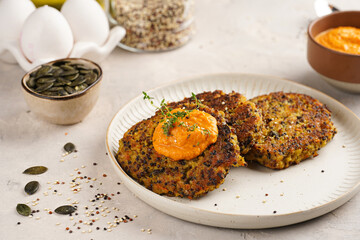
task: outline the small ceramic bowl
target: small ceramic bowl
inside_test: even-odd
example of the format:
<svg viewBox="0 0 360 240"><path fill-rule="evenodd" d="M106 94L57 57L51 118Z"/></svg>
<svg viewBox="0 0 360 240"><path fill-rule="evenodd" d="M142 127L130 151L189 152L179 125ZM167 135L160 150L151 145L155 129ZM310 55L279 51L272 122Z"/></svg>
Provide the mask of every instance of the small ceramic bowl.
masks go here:
<svg viewBox="0 0 360 240"><path fill-rule="evenodd" d="M102 70L99 65L89 60L80 58L65 58L46 63L48 66L60 61L70 61L76 63L81 63L90 68L97 69L98 73L98 79L91 85L84 90L67 96L46 96L35 92L28 87L26 83L29 78L31 73L39 69L41 66L37 67L25 74L22 80L22 88L25 99L31 110L39 117L51 123L63 125L68 125L77 123L83 120L93 108L97 101L99 95L102 76Z"/></svg>
<svg viewBox="0 0 360 240"><path fill-rule="evenodd" d="M323 31L341 26L350 26L360 28L360 11L340 11L327 15L316 20L311 23L308 28L307 59L312 68L317 72L328 82L334 86L347 91L358 93L360 93L360 55L350 54L333 50L323 46L315 41L316 36Z"/></svg>

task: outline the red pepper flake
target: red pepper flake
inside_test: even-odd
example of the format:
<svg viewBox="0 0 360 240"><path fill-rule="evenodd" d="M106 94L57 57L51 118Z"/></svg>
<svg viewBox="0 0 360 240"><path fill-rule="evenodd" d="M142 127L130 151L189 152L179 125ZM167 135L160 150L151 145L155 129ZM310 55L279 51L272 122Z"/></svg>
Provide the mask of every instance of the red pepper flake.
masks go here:
<svg viewBox="0 0 360 240"><path fill-rule="evenodd" d="M131 219L130 217L129 221L133 221L132 217Z"/></svg>
<svg viewBox="0 0 360 240"><path fill-rule="evenodd" d="M69 233L72 233L74 231L70 230Z"/></svg>
<svg viewBox="0 0 360 240"><path fill-rule="evenodd" d="M124 223L127 223L127 220L123 220Z"/></svg>
<svg viewBox="0 0 360 240"><path fill-rule="evenodd" d="M80 179L83 179L83 177L80 177Z"/></svg>
<svg viewBox="0 0 360 240"><path fill-rule="evenodd" d="M103 174L103 177L107 177L107 175L105 174Z"/></svg>
<svg viewBox="0 0 360 240"><path fill-rule="evenodd" d="M58 182L57 180L56 184L60 184L59 180Z"/></svg>
<svg viewBox="0 0 360 240"><path fill-rule="evenodd" d="M80 220L79 219L79 223L82 223L84 221Z"/></svg>
<svg viewBox="0 0 360 240"><path fill-rule="evenodd" d="M69 227L66 227L66 230L69 230Z"/></svg>
<svg viewBox="0 0 360 240"><path fill-rule="evenodd" d="M47 213L51 214L54 212L50 211Z"/></svg>
<svg viewBox="0 0 360 240"><path fill-rule="evenodd" d="M114 196L114 194L111 194L111 196Z"/></svg>
<svg viewBox="0 0 360 240"><path fill-rule="evenodd" d="M63 184L65 184L65 182L60 183Z"/></svg>
<svg viewBox="0 0 360 240"><path fill-rule="evenodd" d="M36 201L39 201L41 199L37 198Z"/></svg>
<svg viewBox="0 0 360 240"><path fill-rule="evenodd" d="M99 211L96 211L96 214L99 214Z"/></svg>
<svg viewBox="0 0 360 240"><path fill-rule="evenodd" d="M93 222L95 222L94 218L92 221Z"/></svg>
<svg viewBox="0 0 360 240"><path fill-rule="evenodd" d="M76 173L81 174L80 170L79 172Z"/></svg>
<svg viewBox="0 0 360 240"><path fill-rule="evenodd" d="M266 196L268 196L267 192L265 195Z"/></svg>
<svg viewBox="0 0 360 240"><path fill-rule="evenodd" d="M80 227L77 227L77 229L80 229Z"/></svg>
<svg viewBox="0 0 360 240"><path fill-rule="evenodd" d="M111 197L108 197L107 200L111 200Z"/></svg>
<svg viewBox="0 0 360 240"><path fill-rule="evenodd" d="M67 134L69 133L65 132L65 136L69 135Z"/></svg>

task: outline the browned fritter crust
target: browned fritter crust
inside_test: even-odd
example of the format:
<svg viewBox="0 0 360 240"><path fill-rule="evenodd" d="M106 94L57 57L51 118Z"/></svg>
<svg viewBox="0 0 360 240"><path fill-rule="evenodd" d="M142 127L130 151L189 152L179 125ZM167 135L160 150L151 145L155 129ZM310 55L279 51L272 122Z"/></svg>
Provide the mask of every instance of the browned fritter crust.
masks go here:
<svg viewBox="0 0 360 240"><path fill-rule="evenodd" d="M232 91L231 93L227 94L220 90L216 90L212 92L204 92L196 95L197 99L203 104L220 111L223 111L228 124L233 127L237 136L241 152L241 154L246 154L250 150L254 143L260 139L260 129L262 124L262 120L261 116L254 103L247 101L246 97L239 93ZM194 102L194 100L190 98L186 98L181 102Z"/></svg>
<svg viewBox="0 0 360 240"><path fill-rule="evenodd" d="M163 117L158 111L153 117L142 121L130 128L119 142L119 150L116 156L119 163L126 173L142 185L156 193L163 195L192 198L197 198L217 188L224 180L231 166L237 166L246 164L241 156L237 141L236 135L232 133L223 116L220 112L202 105L199 110L207 112L216 118L218 129L218 138L216 142L212 144L199 156L191 160L173 161L169 158L157 153L154 148L152 142L153 132ZM171 107L186 107L186 109L194 109L196 104L181 104L171 103Z"/></svg>
<svg viewBox="0 0 360 240"><path fill-rule="evenodd" d="M333 138L336 133L336 129L331 119L331 112L319 101L309 96L303 94L275 92L269 94L256 97L250 100L255 103L262 115L264 124L261 130L262 137L245 156L246 160L254 160L267 167L274 169L283 169L288 167L312 156L317 156L317 151L324 146Z"/></svg>

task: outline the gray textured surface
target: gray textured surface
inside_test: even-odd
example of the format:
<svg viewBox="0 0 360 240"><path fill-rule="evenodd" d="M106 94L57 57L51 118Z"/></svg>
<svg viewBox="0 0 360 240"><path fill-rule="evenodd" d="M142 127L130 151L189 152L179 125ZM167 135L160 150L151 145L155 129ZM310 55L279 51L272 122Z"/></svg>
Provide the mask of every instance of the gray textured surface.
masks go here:
<svg viewBox="0 0 360 240"><path fill-rule="evenodd" d="M322 91L340 101L360 117L360 95L349 94L338 90L327 84L309 66L306 59L306 31L308 23L316 17L312 7L312 1L272 1L198 0L196 17L197 33L189 44L175 51L156 54L134 54L117 49L102 63L104 78L100 99L91 113L83 122L72 126L58 126L46 123L39 119L30 112L23 98L20 85L20 80L24 73L20 66L0 63L0 159L2 174L0 174L0 193L2 197L0 208L0 239L191 239L360 239L360 194L356 196L345 205L326 215L307 222L281 228L260 230L241 230L223 229L198 225L173 218L154 209L136 198L125 186L116 184L119 180L106 155L105 142L106 129L113 116L126 103L141 92L175 80L199 74L223 72L238 72L274 75L293 80ZM79 225L73 227L74 221L87 218L81 214L71 221L67 216L48 215L43 208L54 209L58 206L69 202L67 198L79 201L82 208L88 204L90 198L98 192L103 193L116 193L113 199L104 203L111 211L106 218L102 217L94 226L104 227L116 215L139 215L133 222L120 225L111 232L96 231L94 227ZM76 174L74 168L80 168L81 174L99 178L96 183L100 190L90 188L85 182L80 193L74 195L69 189L69 182L72 178L69 174ZM40 210L39 220L21 217L14 211L17 203L31 201L40 197L39 205L32 207ZM26 176L20 173L26 168L35 165L44 165L50 168L46 174L39 176ZM38 180L42 185L36 196L26 196L22 188L30 180ZM62 157L62 146L69 141L74 142L80 152L64 158L65 162L59 162ZM358 0L339 1L332 2L343 9L360 9ZM49 191L48 187L56 180L65 181L65 185L56 186ZM143 228L152 228L152 234L139 231ZM71 235L64 230L67 226L75 231ZM63 196L51 194L56 188ZM93 233L80 233L91 228ZM120 208L119 212L113 211L113 207ZM49 196L42 195L45 191L49 192ZM75 230L77 226L81 226L81 230ZM106 178L102 177L103 173L107 174ZM92 166L95 161L98 165Z"/></svg>

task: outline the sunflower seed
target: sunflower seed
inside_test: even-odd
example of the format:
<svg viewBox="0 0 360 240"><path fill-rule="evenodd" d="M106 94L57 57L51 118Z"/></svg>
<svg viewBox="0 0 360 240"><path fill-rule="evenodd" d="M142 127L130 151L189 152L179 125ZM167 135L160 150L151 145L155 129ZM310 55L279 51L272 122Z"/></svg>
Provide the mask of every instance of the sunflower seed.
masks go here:
<svg viewBox="0 0 360 240"><path fill-rule="evenodd" d="M25 216L29 216L31 213L31 209L28 205L24 204L17 204L17 205L16 209L19 214Z"/></svg>
<svg viewBox="0 0 360 240"><path fill-rule="evenodd" d="M72 213L76 211L76 208L72 206L68 205L64 205L62 206L61 206L55 209L55 212L59 214L67 215Z"/></svg>
<svg viewBox="0 0 360 240"><path fill-rule="evenodd" d="M39 188L39 182L37 181L32 181L28 183L27 183L24 189L24 190L27 194L31 195L35 193L36 193Z"/></svg>
<svg viewBox="0 0 360 240"><path fill-rule="evenodd" d="M35 167L31 167L27 169L23 172L25 174L36 175L44 173L49 169L43 166L33 166Z"/></svg>

